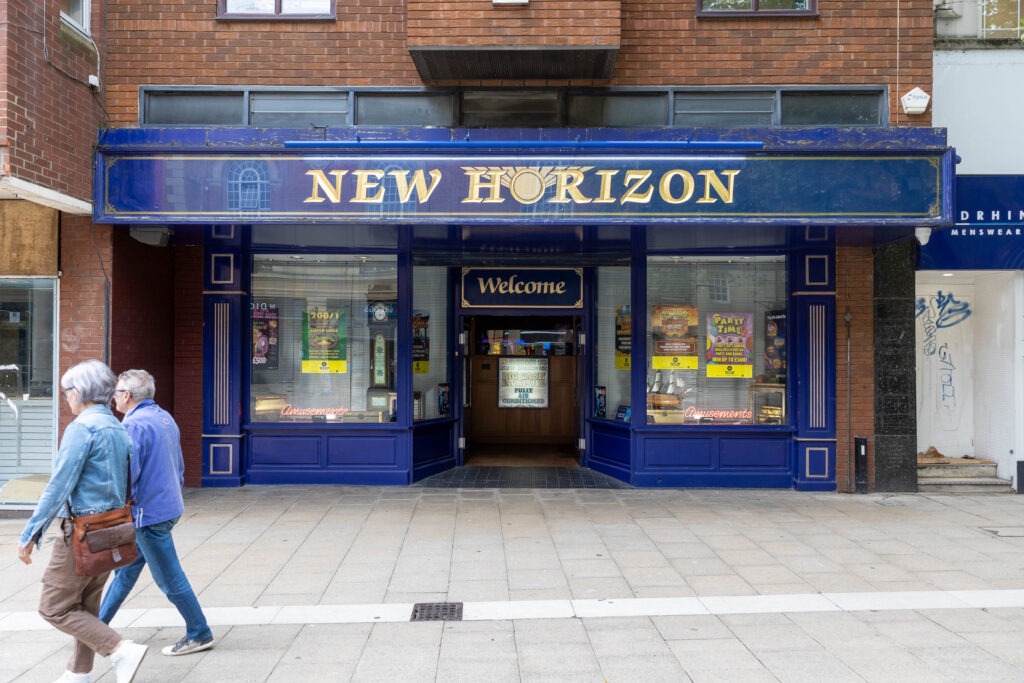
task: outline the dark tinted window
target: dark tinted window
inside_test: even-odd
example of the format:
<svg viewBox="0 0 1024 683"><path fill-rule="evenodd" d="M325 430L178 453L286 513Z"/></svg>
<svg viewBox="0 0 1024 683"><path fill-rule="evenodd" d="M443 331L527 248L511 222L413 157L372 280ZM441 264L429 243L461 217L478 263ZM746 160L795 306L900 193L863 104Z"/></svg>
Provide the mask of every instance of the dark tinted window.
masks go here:
<svg viewBox="0 0 1024 683"><path fill-rule="evenodd" d="M793 126L870 126L881 125L881 98L878 92L866 93L781 92L781 125Z"/></svg>
<svg viewBox="0 0 1024 683"><path fill-rule="evenodd" d="M568 107L569 126L617 127L646 126L665 126L668 122L668 98L666 93L624 93L617 95L604 94L596 95L570 95Z"/></svg>
<svg viewBox="0 0 1024 683"><path fill-rule="evenodd" d="M155 125L246 125L243 92L197 92L147 92L145 98L145 123Z"/></svg>
<svg viewBox="0 0 1024 683"><path fill-rule="evenodd" d="M431 94L421 93L395 94L378 93L358 93L356 101L356 125L395 125L436 126L441 127L454 125L454 96L446 93Z"/></svg>
<svg viewBox="0 0 1024 683"><path fill-rule="evenodd" d="M484 128L492 127L558 127L563 125L561 110L562 99L558 91L468 91L463 93L461 117L461 126Z"/></svg>

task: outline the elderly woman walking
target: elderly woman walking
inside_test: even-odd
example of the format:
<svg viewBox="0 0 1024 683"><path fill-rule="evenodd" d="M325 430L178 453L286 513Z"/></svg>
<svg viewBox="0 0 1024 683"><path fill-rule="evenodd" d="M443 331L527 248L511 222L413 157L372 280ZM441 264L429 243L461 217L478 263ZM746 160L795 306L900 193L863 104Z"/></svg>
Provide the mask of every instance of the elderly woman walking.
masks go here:
<svg viewBox="0 0 1024 683"><path fill-rule="evenodd" d="M65 517L68 503L72 515L86 515L124 507L131 439L109 408L117 379L109 367L97 360L88 360L72 367L61 378L61 392L75 418L64 431L54 466L53 474L20 538L18 556L23 563L30 564L33 549L40 546L42 537L54 519L60 515L60 533L54 543L49 565L43 573L39 613L51 625L75 638L75 648L59 683L91 683L94 652L109 657L118 683L131 683L147 651L146 646L125 640L97 617L103 588L110 572L95 576L77 576L71 545L73 523Z"/></svg>

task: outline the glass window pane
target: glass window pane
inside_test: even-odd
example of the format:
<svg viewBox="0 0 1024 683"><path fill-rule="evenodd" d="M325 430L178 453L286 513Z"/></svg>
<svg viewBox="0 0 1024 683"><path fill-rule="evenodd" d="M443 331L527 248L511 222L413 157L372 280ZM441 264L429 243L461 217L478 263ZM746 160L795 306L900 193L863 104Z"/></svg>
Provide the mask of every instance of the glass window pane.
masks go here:
<svg viewBox="0 0 1024 683"><path fill-rule="evenodd" d="M450 126L454 125L454 96L446 93L432 94L423 93L407 94L393 94L357 93L356 98L356 123L363 126L378 125L401 125Z"/></svg>
<svg viewBox="0 0 1024 683"><path fill-rule="evenodd" d="M413 384L413 420L431 419L451 416L451 386L448 370L447 269L443 267L417 266L413 272L413 337L412 368Z"/></svg>
<svg viewBox="0 0 1024 683"><path fill-rule="evenodd" d="M281 7L281 14L288 14L323 15L332 14L332 4L331 0L282 0Z"/></svg>
<svg viewBox="0 0 1024 683"><path fill-rule="evenodd" d="M703 0L701 8L705 11L749 11L753 10L753 0Z"/></svg>
<svg viewBox="0 0 1024 683"><path fill-rule="evenodd" d="M294 92L282 91L280 92L251 92L250 97L250 116L249 125L265 127L336 127L348 125L348 92L334 91Z"/></svg>
<svg viewBox="0 0 1024 683"><path fill-rule="evenodd" d="M275 14L275 0L226 0L225 5L225 11L229 14Z"/></svg>
<svg viewBox="0 0 1024 683"><path fill-rule="evenodd" d="M812 125L816 126L829 125L846 125L869 126L881 125L880 116L880 92L856 93L783 92L781 96L781 125Z"/></svg>
<svg viewBox="0 0 1024 683"><path fill-rule="evenodd" d="M147 92L145 98L144 124L155 125L245 125L244 97L242 92Z"/></svg>
<svg viewBox="0 0 1024 683"><path fill-rule="evenodd" d="M34 474L50 474L56 442L56 405L54 391L55 337L55 280L50 278L0 279L0 390L5 398L0 401L0 487L7 481ZM36 502L14 500L9 502Z"/></svg>
<svg viewBox="0 0 1024 683"><path fill-rule="evenodd" d="M668 99L665 93L632 93L620 95L572 95L569 100L569 125L578 126L663 126L667 124L668 114Z"/></svg>
<svg viewBox="0 0 1024 683"><path fill-rule="evenodd" d="M257 255L253 263L251 311L252 352L251 357L250 414L251 421L322 422L384 422L393 418L397 316L397 265L393 256L306 255Z"/></svg>
<svg viewBox="0 0 1024 683"><path fill-rule="evenodd" d="M83 28L88 28L88 22L89 2L86 0L61 0L61 13L74 23Z"/></svg>
<svg viewBox="0 0 1024 683"><path fill-rule="evenodd" d="M787 284L784 258L778 257L705 258L681 257L652 257L649 261L648 280L647 345L650 360L647 375L647 421L664 424L786 424L785 388L787 364L785 343Z"/></svg>
<svg viewBox="0 0 1024 683"><path fill-rule="evenodd" d="M674 124L683 127L717 127L772 126L774 117L774 91L763 91L761 92L689 92L677 93L675 101Z"/></svg>
<svg viewBox="0 0 1024 683"><path fill-rule="evenodd" d="M595 393L593 407L593 417L613 419L618 411L618 406L628 406L631 402L631 344L630 267L600 267L597 272L596 347Z"/></svg>

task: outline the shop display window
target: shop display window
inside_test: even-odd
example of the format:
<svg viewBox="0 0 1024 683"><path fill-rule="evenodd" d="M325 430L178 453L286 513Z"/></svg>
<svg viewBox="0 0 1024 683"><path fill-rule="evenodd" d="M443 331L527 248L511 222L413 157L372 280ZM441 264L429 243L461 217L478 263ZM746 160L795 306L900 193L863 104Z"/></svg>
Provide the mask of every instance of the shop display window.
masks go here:
<svg viewBox="0 0 1024 683"><path fill-rule="evenodd" d="M412 372L413 384L413 421L452 417L451 386L448 370L448 308L447 269L443 267L415 266L413 270Z"/></svg>
<svg viewBox="0 0 1024 683"><path fill-rule="evenodd" d="M596 359L594 395L591 412L593 417L612 419L625 419L629 414L631 385L632 351L630 268L622 267L598 267L596 282L596 334L595 347Z"/></svg>
<svg viewBox="0 0 1024 683"><path fill-rule="evenodd" d="M394 256L330 255L273 255L257 255L253 258L250 309L251 338L249 416L252 422L294 422L379 423L397 420L395 369L398 322L397 299L397 264Z"/></svg>
<svg viewBox="0 0 1024 683"><path fill-rule="evenodd" d="M785 259L781 257L660 257L649 257L646 322L647 366L647 422L657 424L786 424L787 349L786 345L787 295Z"/></svg>
<svg viewBox="0 0 1024 683"><path fill-rule="evenodd" d="M50 474L56 442L55 363L55 300L56 278L0 278L0 484L24 475Z"/></svg>

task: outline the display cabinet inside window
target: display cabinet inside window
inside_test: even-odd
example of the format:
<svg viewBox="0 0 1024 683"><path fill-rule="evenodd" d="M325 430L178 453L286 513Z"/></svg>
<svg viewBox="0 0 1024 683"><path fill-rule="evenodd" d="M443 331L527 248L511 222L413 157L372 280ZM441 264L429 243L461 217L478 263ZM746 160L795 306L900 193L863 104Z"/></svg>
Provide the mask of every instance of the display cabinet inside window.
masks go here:
<svg viewBox="0 0 1024 683"><path fill-rule="evenodd" d="M254 422L304 422L379 423L397 419L395 360L397 325L397 267L393 256L305 255L260 255L254 256L250 305L251 342L249 418Z"/></svg>
<svg viewBox="0 0 1024 683"><path fill-rule="evenodd" d="M649 258L648 275L647 347L649 362L647 377L647 422L657 424L787 424L786 399L787 356L785 343L787 290L785 264L783 257L657 257Z"/></svg>

